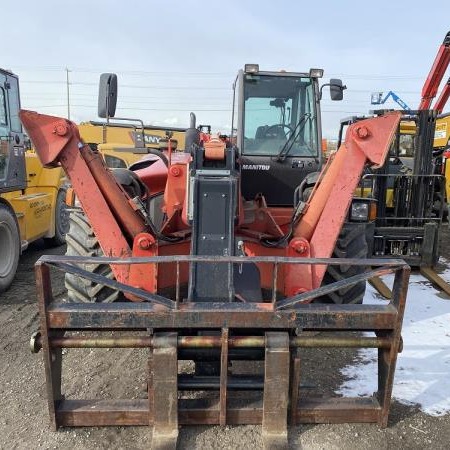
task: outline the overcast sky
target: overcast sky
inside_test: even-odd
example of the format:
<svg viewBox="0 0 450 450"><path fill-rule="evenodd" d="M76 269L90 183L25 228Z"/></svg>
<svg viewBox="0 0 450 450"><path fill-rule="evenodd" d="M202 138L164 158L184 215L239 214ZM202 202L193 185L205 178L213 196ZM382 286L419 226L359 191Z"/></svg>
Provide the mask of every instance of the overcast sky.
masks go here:
<svg viewBox="0 0 450 450"><path fill-rule="evenodd" d="M327 93L322 104L324 137L335 138L340 118L370 111L370 93L393 90L413 109L419 104L421 88L439 47L450 28L450 2L388 1L363 2L349 1L223 0L219 2L183 1L109 1L99 0L55 1L18 0L4 2L1 12L3 41L0 65L20 75L22 107L56 115L67 116L66 67L69 71L71 119L77 121L96 119L98 77L103 72L116 72L120 78L117 116L138 117L147 123L188 126L189 110L196 112L199 123L211 123L217 130L226 131L230 124L232 94L231 87L238 69L246 63L259 63L261 70L307 71L312 67L324 68L324 83L330 78L342 78L348 89L342 102L331 102ZM385 107L396 107L395 103L388 101Z"/></svg>

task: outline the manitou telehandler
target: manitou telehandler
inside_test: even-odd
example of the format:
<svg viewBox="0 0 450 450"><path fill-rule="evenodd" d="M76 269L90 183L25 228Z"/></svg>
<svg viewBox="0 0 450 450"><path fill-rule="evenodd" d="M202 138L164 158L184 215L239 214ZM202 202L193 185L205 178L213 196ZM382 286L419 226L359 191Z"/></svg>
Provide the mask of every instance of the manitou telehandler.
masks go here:
<svg viewBox="0 0 450 450"><path fill-rule="evenodd" d="M257 65L248 65L238 73L234 89L233 126L238 131L226 139L202 134L196 128L193 114L186 135L186 152L167 152L165 160L153 154L135 171L110 171L99 154L81 141L76 125L64 119L22 110L21 118L43 163L48 167L63 166L87 218L77 229L92 226L91 238L97 241L106 257L74 256L41 257L36 266L41 328L31 341L33 352L43 348L52 428L61 426L148 425L153 426L153 448L176 448L179 424L261 424L265 448L286 447L288 423L375 422L386 427L397 355L401 348L401 328L410 269L402 260L373 260L344 258L361 250L355 236L361 235L373 208L370 200L352 198L365 165L383 165L401 116L397 111L349 126L346 142L324 168L310 196L306 174L320 168L320 69L302 73L262 72ZM70 399L61 389L62 348L149 348L148 396L142 399ZM370 398L325 398L300 385L302 348L372 347L378 349L378 391ZM107 303L107 296L73 295L70 302L62 302L52 295L50 272L51 267L120 293L119 302ZM367 278L395 272L393 299L387 304L359 305ZM114 116L117 77L105 73L101 78L100 117ZM256 375L250 370L236 374L233 366L236 361L264 361L264 375ZM342 99L343 86L339 80L330 80L331 98ZM345 221L363 225L350 227L345 240L339 239ZM196 371L187 373L181 360L192 360ZM111 266L110 276L97 268ZM232 391L242 391L236 404ZM373 332L363 336L347 331ZM368 263L378 268L365 271ZM192 398L186 391L198 391Z"/></svg>

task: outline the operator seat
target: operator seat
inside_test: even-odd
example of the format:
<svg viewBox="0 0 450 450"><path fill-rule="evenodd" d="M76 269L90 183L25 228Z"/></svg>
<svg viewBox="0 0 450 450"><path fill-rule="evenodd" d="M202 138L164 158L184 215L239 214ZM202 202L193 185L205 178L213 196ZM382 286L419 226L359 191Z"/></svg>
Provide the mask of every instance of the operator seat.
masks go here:
<svg viewBox="0 0 450 450"><path fill-rule="evenodd" d="M255 139L264 139L265 137L265 133L268 128L269 128L268 125L263 125L265 126L259 126L256 131L255 135Z"/></svg>
<svg viewBox="0 0 450 450"><path fill-rule="evenodd" d="M255 153L267 154L278 153L277 150L283 146L287 140L285 132L283 127L279 126L275 125L269 126L268 125L260 126L256 130L254 143Z"/></svg>

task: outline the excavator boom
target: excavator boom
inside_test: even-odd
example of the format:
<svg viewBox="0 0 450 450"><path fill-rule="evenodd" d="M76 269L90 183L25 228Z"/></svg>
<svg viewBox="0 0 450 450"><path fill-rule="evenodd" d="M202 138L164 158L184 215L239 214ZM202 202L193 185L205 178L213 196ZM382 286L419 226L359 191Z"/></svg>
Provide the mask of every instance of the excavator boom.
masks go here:
<svg viewBox="0 0 450 450"><path fill-rule="evenodd" d="M422 98L418 108L419 110L430 109L432 102L436 95L440 84L450 62L450 31L446 35L442 44L439 48L431 69L422 89Z"/></svg>
<svg viewBox="0 0 450 450"><path fill-rule="evenodd" d="M439 97L436 101L434 108L439 114L442 113L444 108L447 103L447 102L450 97L450 77L443 88Z"/></svg>

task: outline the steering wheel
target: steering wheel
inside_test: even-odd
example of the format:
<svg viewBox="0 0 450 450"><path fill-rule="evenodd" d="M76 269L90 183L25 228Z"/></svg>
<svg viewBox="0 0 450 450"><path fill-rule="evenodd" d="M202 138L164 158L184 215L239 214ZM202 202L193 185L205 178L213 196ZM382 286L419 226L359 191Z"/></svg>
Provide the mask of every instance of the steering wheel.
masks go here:
<svg viewBox="0 0 450 450"><path fill-rule="evenodd" d="M267 127L264 132L264 138L272 138L272 139L281 137L280 136L279 130L283 130L284 136L287 140L289 136L294 131L289 125L280 123L281 124L275 124ZM284 128L288 130L288 132L284 132Z"/></svg>

